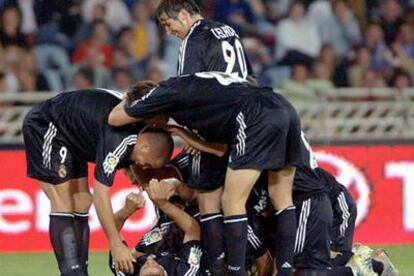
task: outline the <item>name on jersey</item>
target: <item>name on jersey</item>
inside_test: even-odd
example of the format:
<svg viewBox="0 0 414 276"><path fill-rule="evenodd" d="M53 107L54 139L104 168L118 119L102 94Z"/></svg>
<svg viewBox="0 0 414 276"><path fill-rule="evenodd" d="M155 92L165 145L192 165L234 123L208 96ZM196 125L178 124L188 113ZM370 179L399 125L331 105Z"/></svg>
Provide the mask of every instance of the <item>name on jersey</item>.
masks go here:
<svg viewBox="0 0 414 276"><path fill-rule="evenodd" d="M222 27L210 29L210 30L217 39L225 39L231 37L239 37L235 31L234 29L229 26L222 26Z"/></svg>

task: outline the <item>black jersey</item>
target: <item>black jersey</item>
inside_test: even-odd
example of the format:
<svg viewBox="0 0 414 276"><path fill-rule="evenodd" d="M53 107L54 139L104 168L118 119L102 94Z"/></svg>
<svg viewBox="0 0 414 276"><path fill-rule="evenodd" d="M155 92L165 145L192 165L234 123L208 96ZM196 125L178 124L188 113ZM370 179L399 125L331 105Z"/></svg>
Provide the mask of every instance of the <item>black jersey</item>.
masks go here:
<svg viewBox="0 0 414 276"><path fill-rule="evenodd" d="M229 74L233 74L244 79L248 76L253 74L250 63L246 55L242 44L236 32L231 27L221 23L209 20L200 20L193 25L188 34L181 44L177 71L177 75L192 74L199 72L214 71L225 72Z"/></svg>
<svg viewBox="0 0 414 276"><path fill-rule="evenodd" d="M183 244L180 250L177 254L173 254L168 251L157 254L147 254L138 258L134 265L134 271L140 271L140 270L147 260L148 258L152 258L156 260L158 264L162 266L167 275L182 276L195 275L204 275L205 271L205 267L203 257L203 252L201 242L193 240Z"/></svg>
<svg viewBox="0 0 414 276"><path fill-rule="evenodd" d="M237 132L237 124L236 117L242 107L249 102L254 97L274 97L279 99L281 105L289 104L281 95L274 93L271 88L255 86L242 79L218 72L203 72L170 79L160 83L158 87L154 89L140 99L126 105L125 110L130 116L147 119L159 114L164 114L170 116L179 124L195 131L205 139L214 142L231 143Z"/></svg>
<svg viewBox="0 0 414 276"><path fill-rule="evenodd" d="M46 101L38 106L44 117L56 127L57 131L65 140L65 145L71 153L76 154L78 160L96 163L95 178L102 183L109 186L112 185L116 169L124 167L130 164L128 158L133 146L136 142L138 133L140 129L144 128L145 124L141 123L133 126L128 126L120 128L114 128L108 125L107 121L109 113L120 101L122 94L116 91L101 89L91 89L87 90L66 92Z"/></svg>

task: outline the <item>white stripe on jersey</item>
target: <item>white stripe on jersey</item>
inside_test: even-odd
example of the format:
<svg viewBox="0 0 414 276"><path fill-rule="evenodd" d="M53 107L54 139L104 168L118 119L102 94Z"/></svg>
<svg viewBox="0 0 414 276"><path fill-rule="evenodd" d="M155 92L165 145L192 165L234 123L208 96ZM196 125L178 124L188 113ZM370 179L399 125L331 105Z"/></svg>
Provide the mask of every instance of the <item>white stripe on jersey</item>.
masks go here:
<svg viewBox="0 0 414 276"><path fill-rule="evenodd" d="M121 92L109 89L101 88L97 88L100 90L102 90L112 95L121 100L123 99L124 94Z"/></svg>
<svg viewBox="0 0 414 276"><path fill-rule="evenodd" d="M242 112L240 112L237 117L236 119L239 124L239 128L238 133L236 137L238 141L238 143L236 146L237 151L237 155L240 156L244 155L245 153L246 141L245 143L247 136L246 138L245 130L247 127L244 120L244 116Z"/></svg>
<svg viewBox="0 0 414 276"><path fill-rule="evenodd" d="M182 42L180 48L179 53L177 73L178 76L182 75L184 71L185 60L186 48L188 40L195 29L196 27L200 25L202 21L197 21L199 22L194 23L186 37Z"/></svg>
<svg viewBox="0 0 414 276"><path fill-rule="evenodd" d="M43 165L48 168L50 169L51 167L51 158L52 146L52 142L57 133L57 130L55 126L50 121L49 126L49 127L45 135L44 136L44 140L42 156L43 158Z"/></svg>
<svg viewBox="0 0 414 276"><path fill-rule="evenodd" d="M348 221L350 217L349 209L346 201L345 196L343 192L341 192L337 198L339 206L342 212L342 222L340 226L340 234L341 236L345 236L345 232L348 227Z"/></svg>
<svg viewBox="0 0 414 276"><path fill-rule="evenodd" d="M304 248L306 237L306 231L307 223L310 212L311 203L311 199L308 199L302 203L301 214L300 212L299 222L299 226L296 233L296 237L295 244L294 253L298 254L302 252Z"/></svg>

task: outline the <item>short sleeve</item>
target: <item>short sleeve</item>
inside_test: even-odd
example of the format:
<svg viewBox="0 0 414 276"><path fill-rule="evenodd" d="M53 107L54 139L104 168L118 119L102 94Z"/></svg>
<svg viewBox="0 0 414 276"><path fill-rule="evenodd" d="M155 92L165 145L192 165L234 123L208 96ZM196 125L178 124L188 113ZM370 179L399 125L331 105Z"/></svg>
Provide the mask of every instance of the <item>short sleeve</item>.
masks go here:
<svg viewBox="0 0 414 276"><path fill-rule="evenodd" d="M133 146L136 144L137 138L137 134L130 134L134 132L117 131L109 126L103 130L103 134L98 142L97 153L95 163L96 164L95 171L95 178L104 185L112 186L117 169L124 167L130 163L129 158L128 158Z"/></svg>

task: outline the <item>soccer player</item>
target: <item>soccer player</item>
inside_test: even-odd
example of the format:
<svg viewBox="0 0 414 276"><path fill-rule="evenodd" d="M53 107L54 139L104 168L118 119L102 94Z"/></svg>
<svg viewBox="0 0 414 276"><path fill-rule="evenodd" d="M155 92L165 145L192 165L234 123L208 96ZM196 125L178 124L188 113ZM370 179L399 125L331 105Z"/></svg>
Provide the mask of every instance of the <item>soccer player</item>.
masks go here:
<svg viewBox="0 0 414 276"><path fill-rule="evenodd" d="M156 15L160 25L164 27L167 33L175 36L182 40L177 65L177 75L192 74L199 72L216 71L228 73L255 82L251 66L240 38L233 28L222 23L206 19L201 14L200 7L192 0L162 0L157 8ZM222 192L222 185L221 178L212 174L217 166L216 163L227 163L219 158L202 153L193 155L191 158L194 165L192 174L196 182L207 181L203 186L209 190L200 190L198 197L199 208L202 216L203 241L210 241L204 244L209 260L215 260L211 266L213 275L224 275L224 238L222 234L223 230L223 219L220 200ZM203 169L211 165L213 168Z"/></svg>
<svg viewBox="0 0 414 276"><path fill-rule="evenodd" d="M292 186L296 166L308 166L302 155L300 119L290 103L270 88L260 87L250 84L242 79L218 72L206 72L177 78L173 78L154 86L150 89L136 85L132 94L137 95L136 99L127 103L122 102L110 113L109 120L110 125L119 126L152 118L159 115L173 118L179 124L195 130L209 142L228 144L230 149L228 166L222 200L225 218L224 232L226 239L226 254L230 275L245 275L245 256L239 252L246 252L247 234L247 219L245 205L250 192L262 171L268 171L269 175L268 181L270 198L276 211L274 219L278 222L275 230L278 234L276 258L279 275L290 275L292 271L292 262L296 228L295 209L292 200ZM147 94L141 98L142 90L146 90Z"/></svg>
<svg viewBox="0 0 414 276"><path fill-rule="evenodd" d="M100 220L110 242L111 247L117 265L121 270L132 271L134 260L129 251L122 243L114 221L109 195L109 191L114 179L116 170L135 162L144 168L161 167L169 160L172 151L173 143L169 134L163 131L149 129L142 123L132 126L116 129L107 125L108 114L120 101L122 94L111 90L91 89L63 93L34 107L25 118L23 128L27 162L27 175L39 181L41 186L51 203L49 235L56 257L61 275L87 275L89 233L88 212L93 200ZM87 179L87 162L96 163L95 174L94 193L92 197L89 191Z"/></svg>
<svg viewBox="0 0 414 276"><path fill-rule="evenodd" d="M252 70L239 37L235 30L229 26L222 23L204 19L201 14L200 7L192 0L162 0L157 9L156 14L159 22L165 29L167 33L175 36L181 39L182 43L180 49L177 70L177 75L192 74L199 72L212 71L217 71L235 75L244 79L254 79Z"/></svg>

